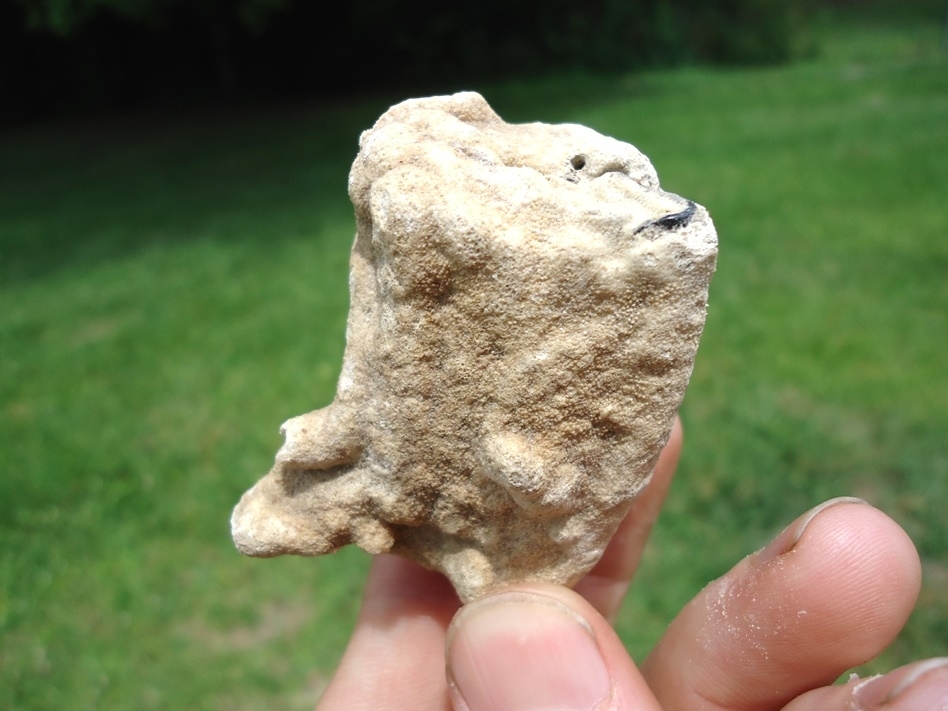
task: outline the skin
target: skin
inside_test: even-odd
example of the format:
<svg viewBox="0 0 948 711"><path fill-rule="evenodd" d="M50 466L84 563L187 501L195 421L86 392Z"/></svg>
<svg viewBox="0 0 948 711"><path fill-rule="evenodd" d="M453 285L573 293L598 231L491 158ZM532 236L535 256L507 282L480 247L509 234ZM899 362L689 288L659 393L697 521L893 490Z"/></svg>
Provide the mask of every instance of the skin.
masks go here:
<svg viewBox="0 0 948 711"><path fill-rule="evenodd" d="M948 658L919 661L878 677L832 684L845 671L874 657L899 633L915 603L920 584L920 563L913 544L904 531L883 513L856 499L833 500L799 517L765 548L744 558L727 574L705 587L679 614L641 667L631 661L611 625L631 580L674 473L682 443L681 425L677 423L648 489L639 497L599 563L573 590L551 585L522 585L498 591L462 607L446 578L400 558L379 555L372 565L358 622L342 661L317 707L321 710L503 711L566 709L661 711L942 711L948 708Z"/></svg>

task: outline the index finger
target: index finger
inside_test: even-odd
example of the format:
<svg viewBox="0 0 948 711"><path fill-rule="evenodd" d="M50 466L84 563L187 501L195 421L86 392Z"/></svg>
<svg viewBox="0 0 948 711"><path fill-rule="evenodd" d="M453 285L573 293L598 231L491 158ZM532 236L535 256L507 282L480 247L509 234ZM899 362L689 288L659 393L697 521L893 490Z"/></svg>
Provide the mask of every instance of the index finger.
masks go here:
<svg viewBox="0 0 948 711"><path fill-rule="evenodd" d="M373 559L360 613L351 639L338 668L317 707L323 711L341 710L442 711L450 708L444 668L444 647L446 630L460 603L451 585L443 575L423 568L415 563L393 555L380 555Z"/></svg>

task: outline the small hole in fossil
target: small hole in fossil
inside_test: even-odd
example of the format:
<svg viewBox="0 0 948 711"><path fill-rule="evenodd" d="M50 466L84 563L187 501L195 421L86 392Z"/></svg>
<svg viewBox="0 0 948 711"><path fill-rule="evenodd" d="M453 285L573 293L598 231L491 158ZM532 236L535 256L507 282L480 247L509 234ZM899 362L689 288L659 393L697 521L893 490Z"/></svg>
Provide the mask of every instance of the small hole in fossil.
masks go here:
<svg viewBox="0 0 948 711"><path fill-rule="evenodd" d="M586 163L585 156L580 154L573 157L570 161L572 168L576 170L581 170L585 167Z"/></svg>

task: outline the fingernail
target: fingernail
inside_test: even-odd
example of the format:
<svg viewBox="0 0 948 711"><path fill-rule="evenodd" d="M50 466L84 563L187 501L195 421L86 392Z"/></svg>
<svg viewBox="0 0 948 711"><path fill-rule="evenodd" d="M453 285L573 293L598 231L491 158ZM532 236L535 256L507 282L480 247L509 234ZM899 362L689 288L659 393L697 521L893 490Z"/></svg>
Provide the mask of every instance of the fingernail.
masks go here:
<svg viewBox="0 0 948 711"><path fill-rule="evenodd" d="M759 563L766 563L792 550L802 538L806 530L817 516L826 510L842 504L857 504L868 505L865 500L854 497L838 497L827 501L815 507L797 519L786 528L769 544L758 553L756 557Z"/></svg>
<svg viewBox="0 0 948 711"><path fill-rule="evenodd" d="M948 656L928 660L907 666L885 675L870 678L856 685L853 690L854 708L863 711L883 708L914 693L921 693L923 698L913 699L913 708L938 708L934 702L944 703L948 689L948 675L941 686L924 689L921 682L937 671L948 671Z"/></svg>
<svg viewBox="0 0 948 711"><path fill-rule="evenodd" d="M527 592L511 592L497 595L469 604L457 616L450 627L447 645L448 673L456 708L472 711L588 711L604 708L612 693L613 685L590 625L577 613L553 598Z"/></svg>

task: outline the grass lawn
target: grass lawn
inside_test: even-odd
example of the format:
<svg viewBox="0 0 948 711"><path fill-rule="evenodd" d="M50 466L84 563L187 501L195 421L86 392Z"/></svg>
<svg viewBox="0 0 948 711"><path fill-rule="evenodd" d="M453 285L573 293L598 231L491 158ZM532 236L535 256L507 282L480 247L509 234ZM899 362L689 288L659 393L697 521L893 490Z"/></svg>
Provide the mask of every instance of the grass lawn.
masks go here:
<svg viewBox="0 0 948 711"><path fill-rule="evenodd" d="M227 518L239 495L271 466L282 420L330 402L341 359L347 302L347 259L354 227L345 182L359 134L392 102L380 99L358 105L53 124L0 134L0 709L205 709L310 708L338 659L352 624L368 557L353 548L323 559L248 560L233 551ZM948 650L948 380L948 69L935 16L930 24L851 26L831 32L820 57L783 68L656 71L609 81L578 76L481 88L507 120L576 121L636 144L653 159L666 188L707 205L719 229L721 253L705 335L685 406L686 450L670 500L618 626L632 653L641 658L683 602L807 508L830 496L855 493L886 510L910 532L923 555L926 579L919 607L903 635L870 671Z"/></svg>

